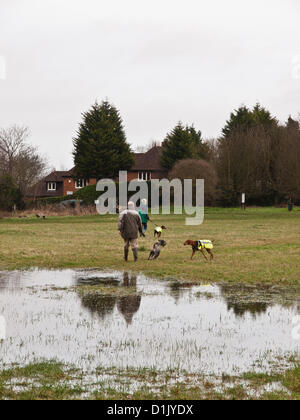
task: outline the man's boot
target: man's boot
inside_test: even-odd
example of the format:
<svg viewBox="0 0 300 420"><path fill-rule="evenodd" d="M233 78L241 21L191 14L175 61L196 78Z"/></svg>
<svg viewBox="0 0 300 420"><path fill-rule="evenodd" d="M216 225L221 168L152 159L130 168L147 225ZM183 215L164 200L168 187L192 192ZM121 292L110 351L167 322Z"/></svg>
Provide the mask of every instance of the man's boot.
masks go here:
<svg viewBox="0 0 300 420"><path fill-rule="evenodd" d="M124 259L127 263L128 260L128 256L129 250L128 248L124 248Z"/></svg>
<svg viewBox="0 0 300 420"><path fill-rule="evenodd" d="M134 259L135 263L138 259L138 250L139 249L135 248L131 251L133 251Z"/></svg>

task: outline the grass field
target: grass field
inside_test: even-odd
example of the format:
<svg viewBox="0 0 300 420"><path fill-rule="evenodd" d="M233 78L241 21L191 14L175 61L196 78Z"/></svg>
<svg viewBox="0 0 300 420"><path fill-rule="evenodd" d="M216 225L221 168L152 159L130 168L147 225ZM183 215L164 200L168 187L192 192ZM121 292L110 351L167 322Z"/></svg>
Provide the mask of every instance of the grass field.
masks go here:
<svg viewBox="0 0 300 420"><path fill-rule="evenodd" d="M158 224L164 224L168 227L163 236L168 244L158 260L147 262L148 252L154 241L152 235L153 224L149 223L149 230L146 239L140 239L139 262L133 263L131 254L127 265L123 260L123 245L117 231L117 216L51 217L45 220L30 217L25 219L4 218L0 220L0 270L7 270L29 268L33 266L46 268L93 267L116 269L126 268L133 271L142 271L148 275L183 279L187 281L208 282L263 283L299 285L300 259L300 208L290 214L286 209L268 208L253 208L244 212L238 209L206 209L204 225L194 227L185 225L184 216L173 215L165 216L153 216L153 220ZM187 238L194 239L213 239L215 243L215 262L205 263L200 253L196 256L194 261L190 261L191 249L182 245Z"/></svg>
<svg viewBox="0 0 300 420"><path fill-rule="evenodd" d="M45 221L34 216L20 219L6 218L0 219L0 271L32 268L87 268L94 267L142 272L150 276L171 279L181 279L187 282L246 283L267 284L282 286L291 293L299 286L300 258L300 208L290 214L286 209L268 208L252 208L244 212L239 209L210 209L206 210L204 225L195 227L186 226L184 216L153 216L154 223L167 225L163 238L169 243L157 261L147 261L149 249L154 241L152 234L153 226L150 222L147 237L140 239L139 261L135 264L131 254L128 264L123 261L123 244L117 230L117 216L80 216L48 217ZM67 399L78 398L101 399L288 399L300 399L299 374L299 360L296 354L295 362L276 366L270 373L258 373L250 372L241 376L230 376L212 377L188 373L177 378L174 372L161 372L154 370L100 370L101 374L105 373L117 385L134 383L139 385L133 394L110 387L95 372L92 387L84 373L70 366L63 366L57 362L43 361L0 371L0 399ZM182 245L188 239L213 239L215 244L215 259L212 263L204 261L199 252L194 261L190 261L191 249ZM112 287L105 291L98 286L97 293L115 293ZM130 293L130 290L118 289L118 293Z"/></svg>

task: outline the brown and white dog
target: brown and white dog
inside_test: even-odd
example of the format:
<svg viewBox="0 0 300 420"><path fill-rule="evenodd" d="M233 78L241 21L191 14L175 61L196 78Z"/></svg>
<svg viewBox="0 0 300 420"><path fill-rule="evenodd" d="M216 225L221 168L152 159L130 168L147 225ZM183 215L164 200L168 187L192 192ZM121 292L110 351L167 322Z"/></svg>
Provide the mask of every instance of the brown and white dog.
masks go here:
<svg viewBox="0 0 300 420"><path fill-rule="evenodd" d="M150 252L148 260L153 260L158 258L162 249L168 244L163 240L158 240L153 246L153 247Z"/></svg>
<svg viewBox="0 0 300 420"><path fill-rule="evenodd" d="M208 240L200 240L196 241L190 240L186 240L184 244L186 246L191 246L192 248L192 254L191 259L192 261L194 256L197 251L200 251L205 259L208 260L207 256L204 252L205 249L207 252L210 256L210 260L214 260L214 255L212 251L213 247L213 245L212 241Z"/></svg>

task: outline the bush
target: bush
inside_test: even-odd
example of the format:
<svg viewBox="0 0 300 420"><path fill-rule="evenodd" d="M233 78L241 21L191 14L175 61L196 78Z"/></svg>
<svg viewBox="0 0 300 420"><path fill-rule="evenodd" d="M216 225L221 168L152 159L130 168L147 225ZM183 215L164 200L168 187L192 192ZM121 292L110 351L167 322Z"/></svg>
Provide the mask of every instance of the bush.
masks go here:
<svg viewBox="0 0 300 420"><path fill-rule="evenodd" d="M11 176L0 176L0 209L3 210L9 211L13 210L15 204L19 210L24 208L24 204L21 193L19 189L15 184Z"/></svg>
<svg viewBox="0 0 300 420"><path fill-rule="evenodd" d="M186 179L193 179L194 190L193 194L195 198L195 185L197 179L204 179L205 183L204 187L205 203L207 205L211 205L216 203L217 195L217 188L218 178L213 164L209 162L202 159L185 159L180 161L175 164L172 170L169 174L169 179L174 179L179 178L182 182Z"/></svg>
<svg viewBox="0 0 300 420"><path fill-rule="evenodd" d="M94 204L97 199L99 198L100 192L96 190L96 185L89 185L75 192L73 196L69 196L67 199L73 199L83 200L85 204L90 205ZM65 197L64 200L66 200L66 199Z"/></svg>
<svg viewBox="0 0 300 420"><path fill-rule="evenodd" d="M61 197L49 197L41 198L33 200L26 200L26 209L35 208L39 208L44 207L48 205L53 205L58 204L62 201L69 199L70 199L70 196L65 196Z"/></svg>

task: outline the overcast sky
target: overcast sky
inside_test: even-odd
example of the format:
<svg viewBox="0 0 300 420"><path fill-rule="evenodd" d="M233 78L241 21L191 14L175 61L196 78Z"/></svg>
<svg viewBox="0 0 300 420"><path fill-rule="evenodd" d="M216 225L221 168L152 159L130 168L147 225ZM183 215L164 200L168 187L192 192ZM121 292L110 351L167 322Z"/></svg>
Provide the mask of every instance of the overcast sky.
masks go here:
<svg viewBox="0 0 300 420"><path fill-rule="evenodd" d="M51 165L58 170L72 167L72 138L75 134L82 112L87 110L95 100L109 99L120 109L129 142L134 146L147 144L152 139L161 140L179 120L196 125L206 139L218 135L231 111L242 104L253 105L258 101L284 122L290 114L296 118L300 110L300 0L181 0L0 0L0 126L5 127L15 123L30 126L32 143L39 146L41 152L47 155Z"/></svg>

